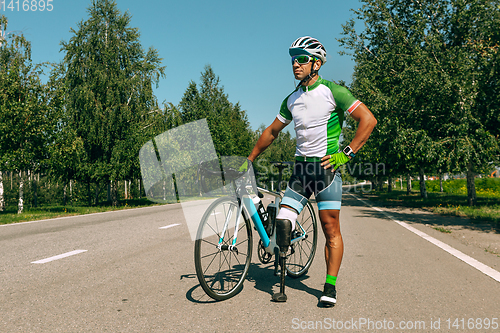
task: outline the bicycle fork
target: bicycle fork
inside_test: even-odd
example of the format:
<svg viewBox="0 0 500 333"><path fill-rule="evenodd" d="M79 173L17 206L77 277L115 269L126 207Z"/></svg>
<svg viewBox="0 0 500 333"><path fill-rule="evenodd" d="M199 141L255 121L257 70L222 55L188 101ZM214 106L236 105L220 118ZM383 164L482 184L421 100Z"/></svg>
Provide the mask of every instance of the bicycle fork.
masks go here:
<svg viewBox="0 0 500 333"><path fill-rule="evenodd" d="M281 269L280 286L280 292L276 293L272 296L272 300L276 302L287 302L287 297L285 293L285 286L286 264L286 254L291 243L291 222L288 220L280 220L276 220L276 242L279 247L279 264Z"/></svg>
<svg viewBox="0 0 500 333"><path fill-rule="evenodd" d="M223 242L226 233L231 219L232 217L232 210L229 210L229 211L226 218L217 247L218 249L223 251L225 250L234 251L238 254L238 249L236 248L237 234L240 222L241 213L243 208L241 204L238 207L236 218L232 243L231 245L224 245Z"/></svg>

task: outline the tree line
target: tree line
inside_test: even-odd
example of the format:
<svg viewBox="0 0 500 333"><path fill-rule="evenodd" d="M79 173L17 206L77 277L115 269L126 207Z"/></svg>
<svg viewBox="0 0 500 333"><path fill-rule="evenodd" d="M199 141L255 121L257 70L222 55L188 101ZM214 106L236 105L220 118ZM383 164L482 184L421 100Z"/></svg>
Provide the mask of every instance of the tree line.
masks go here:
<svg viewBox="0 0 500 333"><path fill-rule="evenodd" d="M22 34L9 33L6 16L0 16L0 210L16 186L19 211L23 209L23 193L30 192L29 205L36 206L38 202L65 202L74 196L90 205L104 199L117 204L120 190L132 195L141 195L140 173L138 153L143 144L164 131L206 117L218 156L247 156L263 128L252 132L243 106L229 102L219 79L210 66L205 68L198 83L190 82L179 104L159 103L152 90L166 74L159 52L151 47L145 51L139 41L139 30L130 26L130 13L121 13L113 0L93 0L88 9L89 19L80 22L69 40L61 43L62 61L56 64L33 64L30 43ZM469 205L476 202L474 176L489 171L499 160L500 111L499 53L500 37L500 8L496 0L364 0L362 7L354 11L355 17L344 24L344 35L339 41L344 53L352 55L356 63L350 91L373 111L378 120L378 125L367 144L354 161L360 165L368 162L372 167L349 167L349 173L359 178L372 178L376 182L419 174L422 196L426 196L424 174L466 173ZM285 131L255 164L261 183L276 179L277 171L270 166L272 161L293 161L295 140ZM347 142L353 137L356 125L349 117L343 136ZM54 196L37 197L42 181L44 186L59 189ZM40 76L50 68L48 83L43 83ZM358 31L356 20L364 22L364 30Z"/></svg>
<svg viewBox="0 0 500 333"><path fill-rule="evenodd" d="M39 203L65 203L75 196L89 205L97 204L103 197L114 205L118 204L120 185L129 197L143 194L140 181L139 151L143 144L164 131L195 120L206 118L218 156L248 156L259 134L251 130L246 113L239 103L231 104L217 76L209 65L204 68L199 85L192 80L178 105L165 102L160 104L152 90L165 75L165 67L157 50L152 47L146 50L141 46L139 29L130 26L131 16L128 12L120 13L114 0L93 0L88 9L89 18L78 23L77 28L71 30L71 39L60 42L64 58L60 63L33 64L30 43L23 35L9 32L7 17L0 15L0 211L5 208L6 198L13 202L13 185L15 181L18 211L22 213L24 206L24 192L30 192L29 204L36 207ZM42 181L46 187L58 188L51 194L38 195ZM48 71L48 82L42 83L41 76ZM293 141L292 137L284 135L286 140Z"/></svg>
<svg viewBox="0 0 500 333"><path fill-rule="evenodd" d="M441 175L445 173L465 173L467 180L468 204L476 204L475 175L482 173L489 173L499 160L500 110L500 5L498 1L484 0L363 0L362 7L354 11L355 17L343 24L343 37L339 39L344 54L350 54L356 62L351 89L354 94L369 107L378 120L378 125L368 142L359 155L358 163L385 163L384 173L370 175L376 181L389 180L389 186L395 177L407 177L409 186L412 175L419 175L421 196L427 197L424 174ZM344 133L346 140L352 139L356 125L351 119ZM358 20L364 23L364 29L360 31L356 24Z"/></svg>

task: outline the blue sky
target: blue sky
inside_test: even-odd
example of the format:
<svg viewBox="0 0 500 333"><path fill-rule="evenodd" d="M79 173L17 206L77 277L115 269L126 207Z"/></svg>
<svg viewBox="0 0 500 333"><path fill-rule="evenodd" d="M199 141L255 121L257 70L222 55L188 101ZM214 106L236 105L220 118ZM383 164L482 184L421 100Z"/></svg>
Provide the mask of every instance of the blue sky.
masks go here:
<svg viewBox="0 0 500 333"><path fill-rule="evenodd" d="M294 88L296 82L293 77L287 48L296 38L306 35L314 36L324 44L328 53L328 61L319 73L324 79L351 82L354 63L349 56L340 56L338 39L343 25L353 14L349 9L361 7L359 0L336 1L256 0L249 1L225 0L204 1L200 0L166 1L116 0L118 7L123 12L128 10L132 17L131 26L139 28L144 49L152 46L158 50L166 68L166 77L160 81L159 87L155 92L160 103L164 101L177 105L191 80L198 82L205 65L211 65L232 103L240 102L242 109L246 110L252 129L256 130L261 124L269 125L276 116L282 101ZM14 1L14 10L7 8L12 0L0 0L0 13L6 15L9 20L8 31L21 31L32 44L32 57L34 62L58 62L65 56L60 51L60 42L70 40L70 28L77 29L77 23L88 18L87 8L91 5L91 0L52 0L53 11L22 11L22 0L19 0L19 11ZM293 132L292 126L287 129Z"/></svg>

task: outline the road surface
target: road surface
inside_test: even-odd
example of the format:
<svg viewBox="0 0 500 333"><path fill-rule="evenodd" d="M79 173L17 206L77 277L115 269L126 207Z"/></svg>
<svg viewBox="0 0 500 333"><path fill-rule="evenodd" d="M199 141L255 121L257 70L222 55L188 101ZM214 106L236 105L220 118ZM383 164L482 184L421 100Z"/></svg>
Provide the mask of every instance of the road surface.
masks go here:
<svg viewBox="0 0 500 333"><path fill-rule="evenodd" d="M4 226L0 226L0 246L2 253L0 261L0 332L254 332L277 331L408 332L500 332L500 282L495 279L500 269L500 257L468 246L427 226L428 222L417 214L399 214L375 207L349 194L345 194L341 216L345 253L337 283L338 303L334 308L321 308L318 303L325 277L323 250L324 238L321 231L316 257L308 273L300 279L287 279L288 303L271 303L271 294L279 289L279 279L273 275L273 266L259 264L254 246L254 258L242 291L230 300L215 302L205 295L196 278L193 255L194 246L180 204L167 205Z"/></svg>

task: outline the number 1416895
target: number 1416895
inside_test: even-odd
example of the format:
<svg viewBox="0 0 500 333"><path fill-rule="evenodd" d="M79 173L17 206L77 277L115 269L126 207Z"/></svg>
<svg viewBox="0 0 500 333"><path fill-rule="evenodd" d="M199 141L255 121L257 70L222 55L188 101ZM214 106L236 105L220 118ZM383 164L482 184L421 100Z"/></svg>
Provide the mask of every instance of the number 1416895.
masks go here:
<svg viewBox="0 0 500 333"><path fill-rule="evenodd" d="M18 12L22 11L27 12L32 11L30 12L41 11L51 11L54 9L53 4L53 0L15 0L17 1L11 0L0 0L0 11L10 11L12 12L16 11Z"/></svg>
<svg viewBox="0 0 500 333"><path fill-rule="evenodd" d="M496 330L499 328L498 318L467 318L469 319L463 318L448 318L446 321L448 329L452 329L463 330L467 329L471 330L475 329L480 330L487 330L491 329Z"/></svg>

